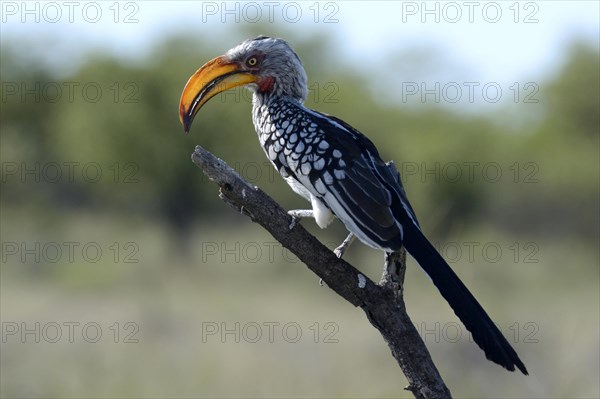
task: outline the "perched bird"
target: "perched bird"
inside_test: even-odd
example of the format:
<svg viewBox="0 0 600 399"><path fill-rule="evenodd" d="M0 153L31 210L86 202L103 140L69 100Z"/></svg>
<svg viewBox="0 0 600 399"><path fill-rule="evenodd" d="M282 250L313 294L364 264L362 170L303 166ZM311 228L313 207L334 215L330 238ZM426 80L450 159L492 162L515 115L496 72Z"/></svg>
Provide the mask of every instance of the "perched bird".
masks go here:
<svg viewBox="0 0 600 399"><path fill-rule="evenodd" d="M398 251L403 245L430 277L437 288L469 331L488 359L514 372L516 366L523 374L528 374L523 362L481 306L424 235L400 182L381 158L374 144L364 135L341 119L306 108L303 104L308 94L306 73L298 56L284 39L261 36L243 42L220 56L209 61L193 74L183 90L179 111L184 129L187 133L198 110L216 94L238 86L247 86L253 93L252 118L260 143L268 158L294 191L308 200L312 206L312 211L289 211L294 217L313 216L320 228L325 228L336 216L351 233L337 253L340 257L354 236L369 246L389 252Z"/></svg>

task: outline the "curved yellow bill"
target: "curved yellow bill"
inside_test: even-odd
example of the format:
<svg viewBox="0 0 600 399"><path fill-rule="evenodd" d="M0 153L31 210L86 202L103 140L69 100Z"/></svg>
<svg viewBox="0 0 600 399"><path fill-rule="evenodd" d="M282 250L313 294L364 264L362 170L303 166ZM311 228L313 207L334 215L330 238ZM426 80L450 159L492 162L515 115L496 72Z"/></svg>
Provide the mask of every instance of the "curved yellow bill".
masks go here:
<svg viewBox="0 0 600 399"><path fill-rule="evenodd" d="M227 61L222 55L209 61L200 68L191 76L183 90L180 102L179 109L180 120L183 125L185 132L189 132L193 119L200 108L213 97L219 93L246 84L255 82L259 79L254 75L241 70L238 64Z"/></svg>

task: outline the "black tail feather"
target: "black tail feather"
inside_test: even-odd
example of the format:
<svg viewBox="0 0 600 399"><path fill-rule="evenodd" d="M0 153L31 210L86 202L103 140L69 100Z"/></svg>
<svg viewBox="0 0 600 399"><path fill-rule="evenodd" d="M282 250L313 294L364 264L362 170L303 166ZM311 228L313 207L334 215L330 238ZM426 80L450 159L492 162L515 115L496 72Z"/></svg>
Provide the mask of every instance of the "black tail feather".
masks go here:
<svg viewBox="0 0 600 399"><path fill-rule="evenodd" d="M430 277L435 285L465 326L471 333L474 340L484 352L487 358L511 371L515 371L515 365L523 374L528 375L527 369L507 340L474 297L433 246L416 226L412 225L404 231L404 244L407 250L411 254Z"/></svg>

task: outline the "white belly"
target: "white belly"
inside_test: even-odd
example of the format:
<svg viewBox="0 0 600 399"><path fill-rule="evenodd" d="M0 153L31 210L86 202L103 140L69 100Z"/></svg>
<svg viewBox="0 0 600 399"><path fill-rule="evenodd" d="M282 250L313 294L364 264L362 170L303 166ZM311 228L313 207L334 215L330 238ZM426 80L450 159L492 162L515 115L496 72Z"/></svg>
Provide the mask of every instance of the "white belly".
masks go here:
<svg viewBox="0 0 600 399"><path fill-rule="evenodd" d="M292 189L295 192L306 199L311 202L312 207L315 220L318 226L323 229L327 227L332 221L334 216L330 209L318 198L315 196L295 179L291 177L286 177L285 179Z"/></svg>

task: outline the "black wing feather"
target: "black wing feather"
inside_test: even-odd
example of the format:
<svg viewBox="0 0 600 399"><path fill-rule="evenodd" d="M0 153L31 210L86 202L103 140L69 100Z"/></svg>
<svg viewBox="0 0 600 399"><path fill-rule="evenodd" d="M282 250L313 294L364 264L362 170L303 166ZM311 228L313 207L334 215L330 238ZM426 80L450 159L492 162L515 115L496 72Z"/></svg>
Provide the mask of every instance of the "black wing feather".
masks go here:
<svg viewBox="0 0 600 399"><path fill-rule="evenodd" d="M517 368L527 375L526 368L514 350L478 302L446 262L421 232L416 216L408 200L402 184L382 160L374 144L364 135L340 119L320 113L321 118L314 118L315 123L319 124L329 144L343 153L345 164L345 179L335 179L329 190L351 216L362 232L382 248L400 249L403 243L408 252L412 255L431 278L437 288L463 323L472 334L475 341L485 353L488 359L512 371ZM312 171L317 175L321 171Z"/></svg>

